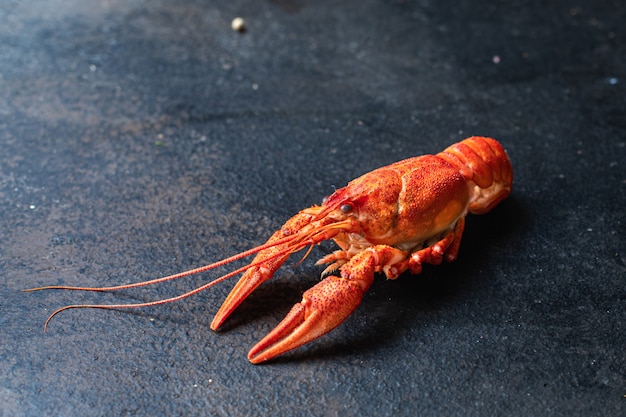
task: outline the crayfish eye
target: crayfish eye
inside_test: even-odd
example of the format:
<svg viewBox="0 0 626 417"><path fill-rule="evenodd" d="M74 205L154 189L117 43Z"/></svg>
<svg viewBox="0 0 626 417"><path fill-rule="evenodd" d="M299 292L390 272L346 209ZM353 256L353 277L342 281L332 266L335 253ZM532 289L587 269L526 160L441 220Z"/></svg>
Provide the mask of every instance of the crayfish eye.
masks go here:
<svg viewBox="0 0 626 417"><path fill-rule="evenodd" d="M352 212L354 208L352 204L350 204L346 203L346 204L341 205L340 210L343 214L348 214Z"/></svg>

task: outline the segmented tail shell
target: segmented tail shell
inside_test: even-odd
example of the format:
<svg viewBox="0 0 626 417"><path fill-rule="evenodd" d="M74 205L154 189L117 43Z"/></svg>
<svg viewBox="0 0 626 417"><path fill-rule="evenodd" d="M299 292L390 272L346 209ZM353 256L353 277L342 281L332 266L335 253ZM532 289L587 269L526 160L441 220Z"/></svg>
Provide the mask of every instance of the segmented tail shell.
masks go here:
<svg viewBox="0 0 626 417"><path fill-rule="evenodd" d="M486 213L501 201L508 196L512 188L513 172L509 158L500 143L491 138L474 136L452 145L437 155L458 169L462 176L475 184L470 197L469 212L477 214Z"/></svg>

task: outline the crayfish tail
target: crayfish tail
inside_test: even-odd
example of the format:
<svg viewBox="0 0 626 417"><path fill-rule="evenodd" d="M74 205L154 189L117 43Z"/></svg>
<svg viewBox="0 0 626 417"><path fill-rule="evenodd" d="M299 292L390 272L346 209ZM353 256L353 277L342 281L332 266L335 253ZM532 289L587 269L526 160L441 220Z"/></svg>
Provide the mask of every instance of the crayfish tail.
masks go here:
<svg viewBox="0 0 626 417"><path fill-rule="evenodd" d="M482 214L489 211L510 194L513 180L513 170L509 159L502 145L494 139L485 137L474 136L452 145L437 155L458 169L462 176L475 184L471 193L468 211L475 214Z"/></svg>

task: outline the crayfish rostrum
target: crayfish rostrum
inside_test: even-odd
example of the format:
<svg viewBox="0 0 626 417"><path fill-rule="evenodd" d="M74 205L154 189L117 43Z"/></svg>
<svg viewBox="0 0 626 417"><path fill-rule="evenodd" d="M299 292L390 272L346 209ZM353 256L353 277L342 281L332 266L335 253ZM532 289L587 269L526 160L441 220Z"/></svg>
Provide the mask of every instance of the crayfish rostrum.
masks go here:
<svg viewBox="0 0 626 417"><path fill-rule="evenodd" d="M96 291L120 290L166 281L209 270L256 253L256 257L247 265L189 292L173 298L144 303L108 305L80 304L63 307L51 314L46 322L63 310L74 308L102 308L113 309L152 306L188 297L239 273L245 272L222 305L212 322L211 328L216 331L229 316L259 285L270 279L291 254L328 239L333 239L340 248L319 260L317 264L329 264L323 273L325 278L303 294L303 300L294 306L281 323L250 350L248 357L253 364L263 362L310 342L337 327L357 308L377 273L382 273L389 279L394 279L407 270L414 274L420 273L424 264L440 264L442 260L453 261L457 256L467 213L483 214L489 211L510 193L513 179L512 166L502 146L494 139L474 136L455 144L435 155L425 155L400 161L367 173L325 198L321 205L304 209L291 218L262 245L215 263L192 270L154 280L118 286L97 288L85 287L51 286L24 290L61 289Z"/></svg>

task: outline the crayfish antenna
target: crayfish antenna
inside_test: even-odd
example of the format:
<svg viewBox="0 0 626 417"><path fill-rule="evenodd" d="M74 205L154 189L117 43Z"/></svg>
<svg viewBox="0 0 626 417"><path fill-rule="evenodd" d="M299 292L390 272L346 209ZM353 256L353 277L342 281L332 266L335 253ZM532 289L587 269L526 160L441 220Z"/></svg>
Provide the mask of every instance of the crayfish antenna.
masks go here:
<svg viewBox="0 0 626 417"><path fill-rule="evenodd" d="M20 290L23 292L31 292L55 289L61 290L84 291L102 292L111 291L115 291L152 285L177 279L197 274L211 270L244 258L268 248L283 244L294 239L294 236L290 236L283 239L270 243L266 243L219 261L197 268L185 271L156 279L129 284L105 287L91 287L69 286L59 285L45 286Z"/></svg>
<svg viewBox="0 0 626 417"><path fill-rule="evenodd" d="M181 300L188 297L196 294L246 270L250 266L245 266L235 270L197 288L177 296L165 299L142 303L126 304L85 304L69 305L55 310L47 319L44 324L44 332L46 332L48 325L52 318L64 310L83 308L106 309L122 309L148 307L164 304Z"/></svg>
<svg viewBox="0 0 626 417"><path fill-rule="evenodd" d="M86 291L112 291L140 287L150 285L204 272L235 261L265 249L286 243L294 239L294 237L289 237L272 242L264 244L225 259L205 266L160 278L131 284L107 287L84 287L62 286L49 286L33 288L22 290L22 292L31 292L52 289L56 289ZM214 280L192 290L174 297L149 302L126 304L83 304L69 305L58 309L48 316L44 324L44 332L45 332L52 318L63 311L72 309L85 308L108 309L121 309L149 307L178 301L196 294L249 269L258 266L268 260L267 259L251 263L236 269ZM271 258L280 257L293 252L295 248L288 248L275 253Z"/></svg>

